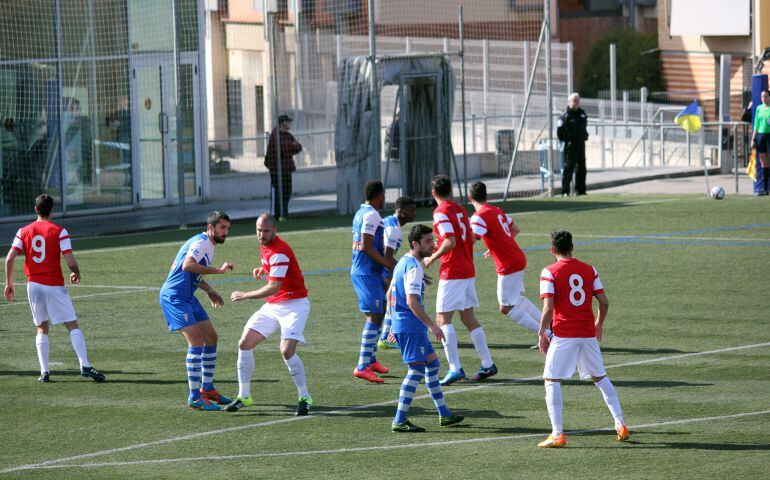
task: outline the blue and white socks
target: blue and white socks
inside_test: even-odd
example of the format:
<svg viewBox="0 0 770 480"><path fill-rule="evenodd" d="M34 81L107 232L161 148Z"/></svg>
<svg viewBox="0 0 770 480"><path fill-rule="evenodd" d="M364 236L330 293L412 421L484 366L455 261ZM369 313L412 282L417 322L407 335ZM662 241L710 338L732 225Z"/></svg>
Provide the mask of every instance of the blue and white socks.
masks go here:
<svg viewBox="0 0 770 480"><path fill-rule="evenodd" d="M215 389L213 382L217 356L217 345L207 345L203 347L201 360L202 376L202 388L207 392Z"/></svg>
<svg viewBox="0 0 770 480"><path fill-rule="evenodd" d="M191 400L197 400L201 395L200 391L201 383L201 367L203 347L188 347L188 350L186 358L187 376Z"/></svg>
<svg viewBox="0 0 770 480"><path fill-rule="evenodd" d="M394 423L399 424L403 423L407 418L408 412L417 387L424 376L422 372L410 366L409 367L408 372L402 383L399 395L399 401L395 418Z"/></svg>
<svg viewBox="0 0 770 480"><path fill-rule="evenodd" d="M425 378L426 386L437 409L440 416L446 417L451 416L451 412L448 408L445 403L442 389L439 382L439 378L438 374L440 363L438 359L436 359L431 362L427 363L425 367Z"/></svg>
<svg viewBox="0 0 770 480"><path fill-rule="evenodd" d="M363 371L375 362L375 357L377 346L377 341L379 333L379 327L376 323L367 321L364 326L361 337L361 342L359 358L357 368L359 371Z"/></svg>
<svg viewBox="0 0 770 480"><path fill-rule="evenodd" d="M388 336L391 330L392 322L390 315L386 315L384 318L379 339L384 342L388 342Z"/></svg>

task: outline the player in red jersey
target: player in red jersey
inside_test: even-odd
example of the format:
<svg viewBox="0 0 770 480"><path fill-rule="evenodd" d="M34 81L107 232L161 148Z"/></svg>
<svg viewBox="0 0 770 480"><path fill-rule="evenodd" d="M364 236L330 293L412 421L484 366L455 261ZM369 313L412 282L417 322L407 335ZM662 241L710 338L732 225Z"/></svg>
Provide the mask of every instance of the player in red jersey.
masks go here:
<svg viewBox="0 0 770 480"><path fill-rule="evenodd" d="M449 177L445 175L437 175L432 182L432 194L438 205L433 214L434 230L440 244L433 254L423 260L426 269L440 257L441 261L436 305L437 322L444 333L443 345L449 365L449 371L440 383L444 385L449 385L464 378L465 374L460 362L457 341L457 334L452 323L453 311L459 311L461 320L470 332L471 338L481 362L481 369L469 379L476 382L497 374L497 368L492 360L487 343L484 330L475 317L473 309L479 306L475 288L475 270L473 260L473 247L474 241L466 209L452 201L452 186Z"/></svg>
<svg viewBox="0 0 770 480"><path fill-rule="evenodd" d="M305 343L304 330L310 308L303 276L296 258L291 248L283 239L276 235L277 229L275 219L268 214L263 214L257 219L256 228L261 247L261 266L253 270L254 278L259 278L262 274L267 274L267 285L250 292L235 291L230 295L233 302L249 299L265 298L266 302L248 321L240 340L237 367L239 387L239 393L236 399L225 407L225 411L234 412L253 403L250 393L250 383L254 367L253 349L266 338L279 329L281 334L280 351L298 390L299 398L296 415L308 415L313 400L308 393L303 363L296 352L298 342Z"/></svg>
<svg viewBox="0 0 770 480"><path fill-rule="evenodd" d="M497 294L500 312L510 318L523 327L537 333L539 329L541 311L526 297L522 295L524 291L524 276L526 265L526 256L514 239L520 231L511 217L497 207L487 203L487 190L484 182L476 182L470 186L469 199L476 212L471 218L471 226L475 240L483 239L488 250L484 255L493 259L498 277L497 286Z"/></svg>
<svg viewBox="0 0 770 480"><path fill-rule="evenodd" d="M28 298L34 322L37 328L36 347L41 371L40 382L49 382L49 353L48 332L50 323L57 324L64 323L70 333L70 339L81 366L81 376L91 378L97 382L105 382L105 376L89 364L84 336L79 327L73 305L66 288L59 258L64 257L71 271L70 280L72 284L80 283L80 270L72 252L71 242L67 230L50 221L54 203L53 198L46 194L36 197L35 204L37 220L18 230L5 262L5 283L4 295L7 300L13 301L15 297L15 288L13 276L14 260L20 253L25 255L25 272L28 281L27 286Z"/></svg>
<svg viewBox="0 0 770 480"><path fill-rule="evenodd" d="M593 266L579 261L572 256L573 247L572 236L568 231L558 231L551 234L551 252L558 261L541 270L540 289L544 304L539 333L540 350L547 355L543 376L545 383L547 408L552 425L552 434L537 446L547 448L562 447L567 444L562 425L562 404L561 381L572 376L577 365L581 380L591 378L600 391L614 419L618 442L627 440L630 434L623 417L617 393L604 368L599 345L603 332L603 324L607 315L609 304L597 271ZM594 297L599 301L598 313L595 319L592 309L592 301ZM553 321L553 336L550 340L545 328Z"/></svg>

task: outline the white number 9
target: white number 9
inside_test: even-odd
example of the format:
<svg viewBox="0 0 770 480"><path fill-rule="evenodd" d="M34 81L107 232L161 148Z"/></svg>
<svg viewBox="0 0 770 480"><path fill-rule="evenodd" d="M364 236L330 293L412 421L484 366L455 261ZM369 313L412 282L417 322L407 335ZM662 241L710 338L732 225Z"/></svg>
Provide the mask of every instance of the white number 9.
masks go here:
<svg viewBox="0 0 770 480"><path fill-rule="evenodd" d="M38 256L32 255L32 260L37 263L41 263L45 260L46 252L45 238L41 235L37 235L32 239L31 246L32 250L40 255Z"/></svg>

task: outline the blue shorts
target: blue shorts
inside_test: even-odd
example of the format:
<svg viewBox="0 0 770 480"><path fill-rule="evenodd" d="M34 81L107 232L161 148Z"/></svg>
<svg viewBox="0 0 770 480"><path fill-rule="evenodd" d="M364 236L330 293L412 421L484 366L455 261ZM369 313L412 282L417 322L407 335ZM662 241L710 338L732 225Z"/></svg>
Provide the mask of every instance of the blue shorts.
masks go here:
<svg viewBox="0 0 770 480"><path fill-rule="evenodd" d="M419 362L427 362L428 356L436 353L428 337L427 329L421 332L416 332L394 333L399 346L404 364Z"/></svg>
<svg viewBox="0 0 770 480"><path fill-rule="evenodd" d="M169 328L169 331L173 332L209 319L208 315L196 297L193 297L191 301L182 300L165 294L160 294L160 305Z"/></svg>
<svg viewBox="0 0 770 480"><path fill-rule="evenodd" d="M386 302L386 298L384 282L381 276L357 275L351 275L351 279L358 298L358 305L361 312L366 313L381 314L385 312Z"/></svg>

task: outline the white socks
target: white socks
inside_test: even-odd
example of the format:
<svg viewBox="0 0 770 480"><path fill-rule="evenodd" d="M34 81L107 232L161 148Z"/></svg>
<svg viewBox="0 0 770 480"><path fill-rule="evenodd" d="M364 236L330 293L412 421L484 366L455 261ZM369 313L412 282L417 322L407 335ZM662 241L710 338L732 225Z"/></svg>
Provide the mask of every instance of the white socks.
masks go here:
<svg viewBox="0 0 770 480"><path fill-rule="evenodd" d="M605 377L595 384L600 390L603 396L604 400L612 415L614 420L616 429L621 425L626 424L623 418L618 396L613 384L608 377Z"/></svg>
<svg viewBox="0 0 770 480"><path fill-rule="evenodd" d="M39 362L41 371L41 374L49 372L49 348L48 335L46 334L37 333L35 343Z"/></svg>
<svg viewBox="0 0 770 480"><path fill-rule="evenodd" d="M458 372L461 368L459 356L457 335L453 324L448 324L441 327L441 329L446 339L442 342L449 366L450 371Z"/></svg>
<svg viewBox="0 0 770 480"><path fill-rule="evenodd" d="M553 382L546 380L545 383L545 389L546 393L545 398L548 411L552 426L552 434L554 437L563 433L562 418L562 401L561 382Z"/></svg>
<svg viewBox="0 0 770 480"><path fill-rule="evenodd" d="M298 392L300 398L305 397L309 397L309 395L306 384L306 378L303 364L299 356L295 354L288 360L284 360L288 368Z"/></svg>
<svg viewBox="0 0 770 480"><path fill-rule="evenodd" d="M520 306L515 306L508 312L507 316L513 320L521 326L534 332L539 332L539 322L534 319L526 312Z"/></svg>
<svg viewBox="0 0 770 480"><path fill-rule="evenodd" d="M77 328L70 331L70 339L74 350L77 356L80 363L81 369L91 367L87 357L87 352L84 335L80 329Z"/></svg>
<svg viewBox="0 0 770 480"><path fill-rule="evenodd" d="M239 385L239 397L246 398L250 396L250 384L254 368L254 361L253 350L240 350L239 348L238 352L237 369L237 373Z"/></svg>
<svg viewBox="0 0 770 480"><path fill-rule="evenodd" d="M493 363L484 332L483 327L478 327L470 332L470 335L475 348L480 359L482 368L487 368L492 367Z"/></svg>

